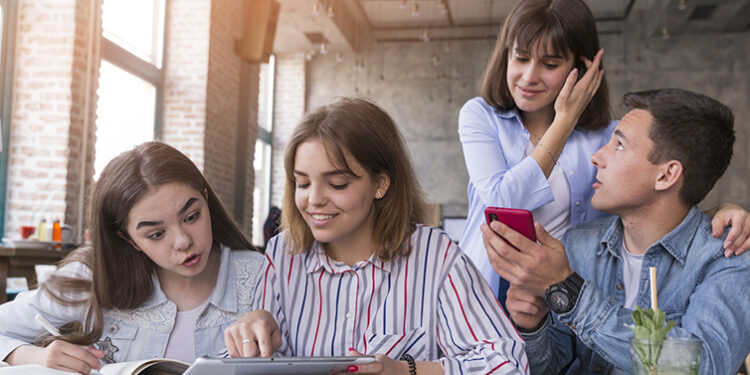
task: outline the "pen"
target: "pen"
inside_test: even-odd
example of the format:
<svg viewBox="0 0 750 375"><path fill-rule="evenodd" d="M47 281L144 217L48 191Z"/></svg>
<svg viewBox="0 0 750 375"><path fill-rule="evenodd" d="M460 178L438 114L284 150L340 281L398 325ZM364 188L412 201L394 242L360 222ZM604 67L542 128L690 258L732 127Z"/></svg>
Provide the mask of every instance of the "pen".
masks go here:
<svg viewBox="0 0 750 375"><path fill-rule="evenodd" d="M61 336L61 334L57 328L53 325L44 317L40 314L36 314L35 319L47 332L54 336Z"/></svg>
<svg viewBox="0 0 750 375"><path fill-rule="evenodd" d="M62 335L57 328L48 321L45 317L40 314L36 314L35 319L47 332L54 336L59 337ZM113 363L115 362L111 355L110 350L106 349L108 348L104 346L103 347L101 342L97 342L92 345L97 349L105 352L105 356L100 359L106 363ZM112 352L119 350L118 348L113 345L109 344L108 346L114 349Z"/></svg>

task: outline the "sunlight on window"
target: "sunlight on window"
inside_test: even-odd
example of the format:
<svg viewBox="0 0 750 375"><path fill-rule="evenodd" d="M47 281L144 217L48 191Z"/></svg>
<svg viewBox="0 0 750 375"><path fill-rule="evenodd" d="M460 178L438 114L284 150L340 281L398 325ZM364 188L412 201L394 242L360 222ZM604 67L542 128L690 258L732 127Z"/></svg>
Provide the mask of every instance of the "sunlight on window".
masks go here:
<svg viewBox="0 0 750 375"><path fill-rule="evenodd" d="M253 194L253 235L252 242L257 245L265 245L263 236L264 224L270 209L269 205L270 197L270 174L271 146L259 140L256 141L254 162L255 180Z"/></svg>
<svg viewBox="0 0 750 375"><path fill-rule="evenodd" d="M160 68L161 64L161 42L163 38L162 32L163 28L164 1L160 0L149 1L145 0L134 1L130 0L104 0L102 4L102 25L104 37L119 45L140 58Z"/></svg>
<svg viewBox="0 0 750 375"><path fill-rule="evenodd" d="M97 179L103 167L113 158L122 152L131 149L136 145L154 138L154 126L156 94L156 88L151 84L103 60L101 64L98 93L98 101L96 127L96 146L95 174L93 178Z"/></svg>

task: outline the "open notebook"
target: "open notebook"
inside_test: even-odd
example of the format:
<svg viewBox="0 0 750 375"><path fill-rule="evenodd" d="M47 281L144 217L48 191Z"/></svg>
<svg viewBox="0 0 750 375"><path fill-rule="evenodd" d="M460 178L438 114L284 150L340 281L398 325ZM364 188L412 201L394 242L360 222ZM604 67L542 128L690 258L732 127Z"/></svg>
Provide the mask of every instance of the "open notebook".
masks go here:
<svg viewBox="0 0 750 375"><path fill-rule="evenodd" d="M300 374L304 375L327 374L346 370L350 365L361 365L374 362L375 358L371 356L361 356L359 357L300 357L278 358L226 358L222 359L204 358L197 359L192 365L181 361L170 359L156 359L115 363L105 365L97 372L91 372L92 375L196 375L217 375L224 374L247 375L266 374L271 375ZM39 375L69 375L73 373L56 370L37 365L27 365L23 366L0 367L0 375L9 375L13 374L22 375L30 374Z"/></svg>

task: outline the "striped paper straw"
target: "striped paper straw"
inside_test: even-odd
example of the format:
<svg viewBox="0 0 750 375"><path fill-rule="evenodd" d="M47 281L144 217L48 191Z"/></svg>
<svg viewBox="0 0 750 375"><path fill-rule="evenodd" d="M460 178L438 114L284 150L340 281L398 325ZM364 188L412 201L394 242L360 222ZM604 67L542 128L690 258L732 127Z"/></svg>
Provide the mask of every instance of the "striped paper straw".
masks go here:
<svg viewBox="0 0 750 375"><path fill-rule="evenodd" d="M657 288L656 271L656 267L649 267L650 290L651 304L652 308L655 312L658 306L657 301Z"/></svg>

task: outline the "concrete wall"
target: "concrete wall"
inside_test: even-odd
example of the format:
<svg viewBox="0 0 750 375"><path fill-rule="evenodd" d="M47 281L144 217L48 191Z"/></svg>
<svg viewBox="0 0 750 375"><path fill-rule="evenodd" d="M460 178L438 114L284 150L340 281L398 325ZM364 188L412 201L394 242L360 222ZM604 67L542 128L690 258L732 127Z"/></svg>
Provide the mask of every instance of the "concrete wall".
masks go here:
<svg viewBox="0 0 750 375"><path fill-rule="evenodd" d="M336 62L335 53L315 56L308 66L308 109L326 103L336 96L362 96L374 100L391 114L406 138L422 186L432 201L443 204L443 216L465 216L467 203L466 190L468 178L457 133L457 112L467 99L478 95L478 83L494 44L494 39L456 42L375 43L359 56L343 54L344 62ZM620 105L622 94L628 91L671 86L697 91L716 98L731 107L735 114L737 138L732 165L701 206L709 207L723 201L732 201L750 209L748 152L748 132L750 128L750 77L747 73L750 63L750 32L727 34L674 35L669 39L645 35L644 15L634 12L625 28L626 33L601 36L613 105L617 117L625 112ZM364 69L355 68L353 62L356 58L365 64Z"/></svg>

